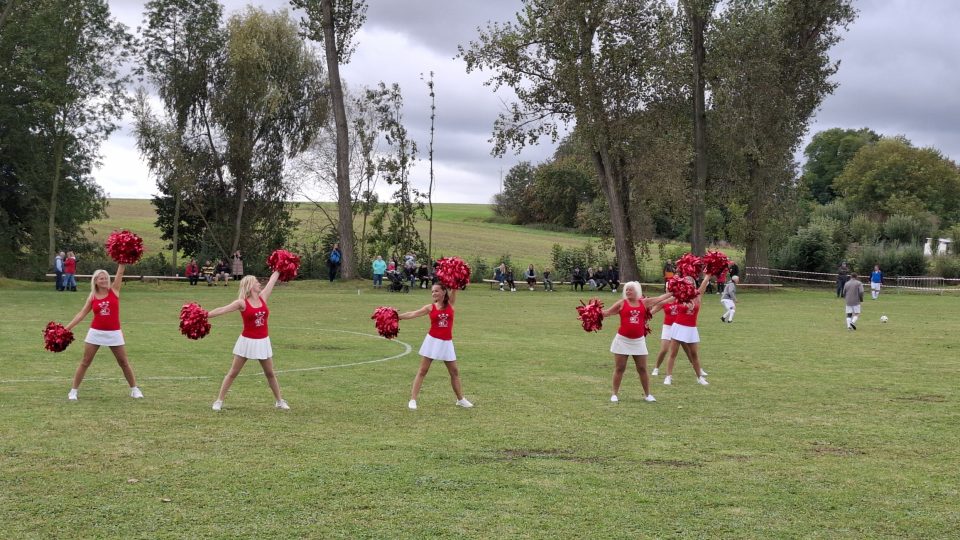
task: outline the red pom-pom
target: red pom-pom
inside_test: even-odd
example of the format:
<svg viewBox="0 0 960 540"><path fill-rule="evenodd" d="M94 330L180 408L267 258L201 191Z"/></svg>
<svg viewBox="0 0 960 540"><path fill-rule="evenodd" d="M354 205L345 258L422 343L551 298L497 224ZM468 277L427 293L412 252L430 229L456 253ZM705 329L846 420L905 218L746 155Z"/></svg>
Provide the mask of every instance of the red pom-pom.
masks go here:
<svg viewBox="0 0 960 540"><path fill-rule="evenodd" d="M63 352L74 340L74 336L72 332L68 330L61 324L51 321L47 325L43 332L45 348L52 352Z"/></svg>
<svg viewBox="0 0 960 540"><path fill-rule="evenodd" d="M110 257L116 262L120 264L135 264L141 259L144 250L142 238L128 230L112 232L105 243L105 247Z"/></svg>
<svg viewBox="0 0 960 540"><path fill-rule="evenodd" d="M685 303L691 301L699 295L698 289L686 279L681 277L672 277L667 284L667 289L678 303Z"/></svg>
<svg viewBox="0 0 960 540"><path fill-rule="evenodd" d="M388 339L395 338L399 332L399 320L398 313L395 308L382 306L376 309L371 317L375 322L376 329L380 335Z"/></svg>
<svg viewBox="0 0 960 540"><path fill-rule="evenodd" d="M717 277L719 281L725 281L724 277L728 271L730 260L725 254L719 251L709 251L702 259L706 273Z"/></svg>
<svg viewBox="0 0 960 540"><path fill-rule="evenodd" d="M585 305L581 299L581 305L576 308L578 312L578 318L582 323L583 329L588 332L597 332L602 329L603 311L603 303L597 298L593 298Z"/></svg>
<svg viewBox="0 0 960 540"><path fill-rule="evenodd" d="M296 278L300 264L300 258L297 254L281 249L277 249L267 258L267 264L272 271L276 271L280 273L279 278L280 281L290 281Z"/></svg>
<svg viewBox="0 0 960 540"><path fill-rule="evenodd" d="M437 261L438 265L436 271L436 275L438 279L446 289L463 289L469 282L471 271L469 266L461 259L457 257L442 258Z"/></svg>
<svg viewBox="0 0 960 540"><path fill-rule="evenodd" d="M699 277L703 272L704 268L704 264L702 260L691 253L688 253L677 260L676 265L677 271L683 276Z"/></svg>
<svg viewBox="0 0 960 540"><path fill-rule="evenodd" d="M210 333L211 325L208 320L208 312L199 305L195 303L190 303L183 306L180 313L180 330L183 335L190 339L195 340L201 339Z"/></svg>

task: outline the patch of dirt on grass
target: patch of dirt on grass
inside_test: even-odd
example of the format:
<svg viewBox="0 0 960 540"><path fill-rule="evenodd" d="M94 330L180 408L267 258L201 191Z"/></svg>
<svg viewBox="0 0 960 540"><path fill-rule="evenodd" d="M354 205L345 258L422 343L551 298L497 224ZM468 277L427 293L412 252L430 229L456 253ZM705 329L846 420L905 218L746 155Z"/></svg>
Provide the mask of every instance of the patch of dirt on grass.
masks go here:
<svg viewBox="0 0 960 540"><path fill-rule="evenodd" d="M835 446L827 442L822 442L816 441L812 443L813 448L811 450L814 455L819 456L830 456L847 457L860 455L864 455L866 453L858 449Z"/></svg>
<svg viewBox="0 0 960 540"><path fill-rule="evenodd" d="M911 401L920 402L941 403L947 401L945 396L941 395L916 395L914 396L905 396L894 398L893 397L892 401Z"/></svg>
<svg viewBox="0 0 960 540"><path fill-rule="evenodd" d="M693 461L660 459L652 459L648 460L643 460L644 465L665 467L674 468L681 468L702 467L701 463Z"/></svg>

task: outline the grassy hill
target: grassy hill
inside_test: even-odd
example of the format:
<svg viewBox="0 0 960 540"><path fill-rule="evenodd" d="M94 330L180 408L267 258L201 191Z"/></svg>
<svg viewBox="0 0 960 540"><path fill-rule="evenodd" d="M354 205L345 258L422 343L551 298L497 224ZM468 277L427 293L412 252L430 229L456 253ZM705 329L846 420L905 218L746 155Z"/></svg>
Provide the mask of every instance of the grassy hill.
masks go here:
<svg viewBox="0 0 960 540"><path fill-rule="evenodd" d="M455 255L470 259L479 256L491 262L506 254L510 255L515 266L521 269L532 263L539 270L551 263L551 248L555 243L567 248L582 248L588 241L598 246L599 238L579 234L551 231L487 221L494 216L491 205L473 204L434 204L433 252L435 256L448 256ZM149 200L129 199L110 199L107 210L108 218L92 223L97 240L103 240L113 230L127 228L143 237L148 253L162 252L169 256L169 251L160 237L160 231L154 226L155 210ZM336 210L334 203L325 203L322 210L310 203L298 203L294 216L301 223L293 238L300 241L313 241L320 237L322 228L326 223L324 211L335 216ZM660 262L655 246L652 255L644 261L644 272L657 275ZM428 222L421 220L420 225L421 234L426 242Z"/></svg>

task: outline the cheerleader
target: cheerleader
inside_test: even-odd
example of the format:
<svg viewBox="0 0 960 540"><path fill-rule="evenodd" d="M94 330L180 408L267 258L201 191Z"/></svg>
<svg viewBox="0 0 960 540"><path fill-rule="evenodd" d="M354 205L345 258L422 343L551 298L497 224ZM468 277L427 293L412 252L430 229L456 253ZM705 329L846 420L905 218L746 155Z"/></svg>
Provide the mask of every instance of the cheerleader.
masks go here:
<svg viewBox="0 0 960 540"><path fill-rule="evenodd" d="M655 366L651 373L654 377L659 375L659 368L664 362L671 347L672 340L671 336L672 326L681 304L674 302L666 304L662 304L664 313L664 319L661 332L661 343Z"/></svg>
<svg viewBox="0 0 960 540"><path fill-rule="evenodd" d="M441 283L432 285L431 294L433 302L417 310L399 314L399 320L411 319L429 314L431 324L430 329L419 351L421 358L419 369L414 379L408 408L415 411L418 407L417 400L423 380L433 361L443 361L449 373L452 388L457 398L456 405L467 409L474 405L463 396L452 336L454 317L454 307L457 290L447 290Z"/></svg>
<svg viewBox="0 0 960 540"><path fill-rule="evenodd" d="M140 399L144 397L136 382L134 373L128 361L119 316L119 296L125 265L119 264L112 286L107 270L97 269L91 277L91 292L82 308L65 328L70 331L91 311L95 314L86 338L82 360L75 373L67 400L78 401L78 389L100 346L109 346L130 388L130 397Z"/></svg>
<svg viewBox="0 0 960 540"><path fill-rule="evenodd" d="M648 353L645 340L646 330L646 322L652 314L664 302L672 297L669 293L653 298L643 298L641 286L637 281L626 282L623 288L622 298L602 312L605 318L618 313L620 317L620 325L611 345L610 352L614 354L615 366L612 384L613 390L610 401L615 403L619 401L618 394L629 356L633 356L636 368L640 376L645 402L656 402L655 398L649 392L649 381L646 365Z"/></svg>
<svg viewBox="0 0 960 540"><path fill-rule="evenodd" d="M232 365L222 383L217 399L212 406L213 411L220 411L229 389L248 359L254 359L259 361L270 388L276 400L275 405L277 409L290 410L289 404L282 398L280 388L273 368L271 343L268 333L268 318L270 313L267 302L279 277L279 272L273 272L266 285L262 287L255 276L247 275L240 281L238 299L225 306L210 311L207 317L212 318L234 311L241 311L243 330L234 347Z"/></svg>
<svg viewBox="0 0 960 540"><path fill-rule="evenodd" d="M697 377L697 383L703 385L709 385L705 378L708 374L700 367L698 345L700 340L697 328L697 319L701 305L701 300L709 281L708 276L704 276L698 290L699 294L691 301L680 305L671 329L671 339L670 354L667 366L667 373L662 384L667 385L672 385L672 374L678 350L682 347L694 370ZM687 280L693 283L693 278L688 276Z"/></svg>

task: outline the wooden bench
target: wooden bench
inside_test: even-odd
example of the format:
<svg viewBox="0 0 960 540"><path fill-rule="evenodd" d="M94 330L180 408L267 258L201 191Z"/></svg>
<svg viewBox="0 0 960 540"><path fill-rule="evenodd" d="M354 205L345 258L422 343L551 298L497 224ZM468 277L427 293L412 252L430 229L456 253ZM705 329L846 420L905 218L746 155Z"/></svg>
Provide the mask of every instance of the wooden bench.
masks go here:
<svg viewBox="0 0 960 540"><path fill-rule="evenodd" d="M483 283L488 283L491 290L498 286L499 286L500 282L496 280L492 279L482 279ZM550 281L554 286L561 285L572 285L572 282L566 281ZM517 285L527 285L526 280L516 280L515 278L514 283ZM544 286L544 281L536 281L536 285L540 286Z"/></svg>
<svg viewBox="0 0 960 540"><path fill-rule="evenodd" d="M123 275L123 281L134 281L153 282L158 283L162 281L188 281L189 278L185 276L160 276L138 275ZM83 279L90 279L93 274L74 274L74 278L78 280ZM56 278L56 273L47 273L45 277L52 278ZM203 281L204 277L200 276L199 280ZM111 274L111 280L114 278Z"/></svg>

